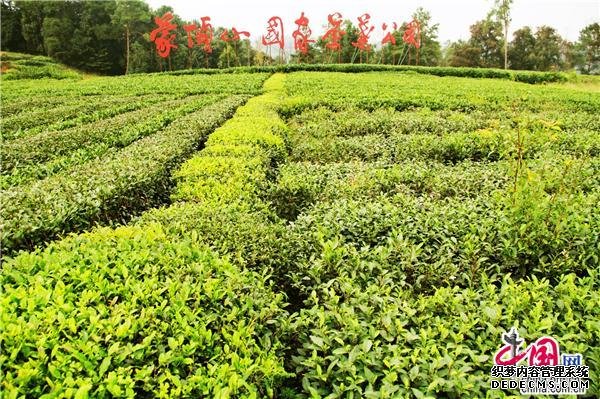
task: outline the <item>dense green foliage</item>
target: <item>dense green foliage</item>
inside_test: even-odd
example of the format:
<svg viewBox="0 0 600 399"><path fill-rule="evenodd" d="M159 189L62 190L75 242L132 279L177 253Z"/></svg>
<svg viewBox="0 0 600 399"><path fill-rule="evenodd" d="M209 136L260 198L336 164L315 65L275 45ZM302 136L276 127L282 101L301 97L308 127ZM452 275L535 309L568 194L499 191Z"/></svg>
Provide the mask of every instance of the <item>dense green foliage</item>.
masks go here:
<svg viewBox="0 0 600 399"><path fill-rule="evenodd" d="M493 112L510 112L515 107L520 111L545 112L582 112L593 113L600 105L600 98L587 92L569 90L562 87L542 87L533 89L529 86L517 82L499 83L493 80L486 80L446 77L436 78L432 81L409 74L377 73L356 74L350 79L343 73L317 74L305 72L290 75L287 80L290 91L298 91L297 95L284 101L281 112L284 116L294 115L305 109L326 106L333 109L342 109L352 105L370 110L386 107L401 111L418 107L439 110L445 109L464 112L470 112L475 110ZM303 83L310 75L311 85ZM370 89L378 94L370 94Z"/></svg>
<svg viewBox="0 0 600 399"><path fill-rule="evenodd" d="M503 0L499 0L495 9L485 19L475 22L470 28L470 38L451 43L445 50L445 65L460 67L509 68L515 70L555 71L574 69L583 74L597 74L598 54L600 54L600 27L598 23L589 24L580 31L579 41L574 43L562 38L555 28L546 25L538 27L534 30L528 26L524 26L514 31L512 41L507 37L510 20L510 2Z"/></svg>
<svg viewBox="0 0 600 399"><path fill-rule="evenodd" d="M64 130L54 131L46 131L5 143L3 161L3 174L29 166L51 161L61 156L99 145L104 145L109 148L116 147L125 147L140 138L151 134L161 129L179 117L201 108L220 98L208 96L206 97L187 97L183 99L168 101L163 101L155 105L149 104L139 111L128 112L112 118L105 118L93 124L87 124Z"/></svg>
<svg viewBox="0 0 600 399"><path fill-rule="evenodd" d="M216 27L211 44L213 51L208 55L199 47L187 49L187 35L181 26L199 21L185 21L175 14L174 21L178 27L175 42L179 48L166 60L156 55L156 47L149 37L156 25L153 18L174 9L164 6L152 10L143 0L101 0L87 1L67 0L51 2L41 2L2 0L2 50L25 52L52 57L69 66L93 73L116 75L134 72L149 72L197 67L217 68L244 65L261 65L269 59L263 52L254 48L248 39L241 40L236 47L219 39L225 28ZM13 78L28 77L60 77L60 74L47 75L29 68L27 73L12 74Z"/></svg>
<svg viewBox="0 0 600 399"><path fill-rule="evenodd" d="M227 119L244 98L235 96L216 105L211 106L176 121L160 132L139 140L119 151L112 151L79 167L65 170L47 178L3 191L1 195L3 204L2 215L2 242L4 251L33 247L58 235L88 227L94 223L115 220L124 220L139 211L166 201L165 194L171 185L170 170L194 151L212 130Z"/></svg>
<svg viewBox="0 0 600 399"><path fill-rule="evenodd" d="M587 26L580 32L578 47L579 56L582 72L590 74L600 74L600 23L596 22Z"/></svg>
<svg viewBox="0 0 600 399"><path fill-rule="evenodd" d="M172 99L172 96L164 95L146 95L137 97L123 96L104 96L99 95L91 97L78 97L70 101L66 101L58 99L59 103L55 103L48 97L48 103L43 104L31 111L23 110L24 104L16 101L3 108L2 133L5 140L30 136L43 131L61 130L83 124L103 120L130 111L134 111L146 106L150 106L155 103Z"/></svg>
<svg viewBox="0 0 600 399"><path fill-rule="evenodd" d="M349 73L390 71L409 72L428 75L500 79L505 79L529 83L562 82L567 81L567 76L561 73L556 72L510 71L489 68L449 67L433 67L402 65L398 66L392 65L358 64L287 64L285 65L263 66L228 68L217 70L204 69L184 70L169 72L167 74L175 75L233 73L274 72L288 73L300 71L327 72L344 72Z"/></svg>
<svg viewBox="0 0 600 399"><path fill-rule="evenodd" d="M566 343L561 348L567 353L582 353L591 369L592 392L597 392L600 362L600 302L598 274L589 278L577 279L572 275L566 276L556 285L537 280L519 282L509 279L502 280L501 288L486 281L475 289L440 288L431 296L413 296L396 287L393 278L385 276L364 288L359 287L350 279L333 280L320 286L307 302L308 308L301 310L292 327L296 332L296 340L302 343L291 362L308 397L409 397L420 398L505 397L505 392L489 390L489 373L492 356L498 347L498 338L507 326L517 323L527 342L537 339L540 331Z"/></svg>
<svg viewBox="0 0 600 399"><path fill-rule="evenodd" d="M262 83L267 75L259 73L255 76L248 74L243 74L236 76L225 74L208 75L204 74L175 79L163 74L140 75L117 77L101 77L76 81L70 80L58 83L51 79L10 81L3 85L2 101L3 107L9 107L15 102L22 102L26 98L32 101L55 101L58 97L63 101L92 96L114 96L119 95L134 96L163 94L168 95L219 94L256 94L261 88Z"/></svg>
<svg viewBox="0 0 600 399"><path fill-rule="evenodd" d="M218 69L199 68L195 69L182 69L163 73L169 75L205 75L234 73L238 74L257 73L273 73L280 72L287 73L299 71L344 72L348 73L394 71L401 72L411 72L428 75L479 78L505 79L534 84L566 81L570 78L562 72L545 72L505 70L490 68L425 66L403 65L368 64L301 64L288 64L257 66L225 67ZM77 76L65 75L54 75L54 68L40 67L38 74L42 77L73 78ZM10 70L6 75L6 79L28 79L26 74L19 75ZM20 55L13 53L5 53L5 57L12 58L13 56L20 57ZM138 76L147 77L145 73Z"/></svg>
<svg viewBox="0 0 600 399"><path fill-rule="evenodd" d="M270 291L264 275L239 269L226 260L221 260L192 237L176 238L168 234L157 224L140 227L123 227L113 230L104 228L54 244L41 254L24 255L7 265L2 274L2 352L0 359L2 370L1 390L10 396L26 393L31 396L118 397L147 396L167 398L196 396L227 397L231 396L263 397L272 392L278 381L286 375L278 356L282 348L274 337L283 306L283 297Z"/></svg>
<svg viewBox="0 0 600 399"><path fill-rule="evenodd" d="M186 203L199 210L217 212L226 204L242 207L256 200L257 190L284 143L277 132L283 126L272 105L277 104L279 77L271 80L266 86L270 93L252 99L228 122L212 134L204 150L183 165L174 176L178 182L173 199L181 202L154 212L132 226L112 230L104 228L51 245L42 253L22 255L7 263L2 285L6 290L1 321L12 327L2 336L3 346L11 358L2 387L13 393L83 395L99 397L145 395L164 397L196 395L258 397L271 396L283 377L287 377L281 358L283 348L277 327L284 323L283 297L268 288L264 273L251 272L219 259L205 248L204 237L181 228L182 214L174 218ZM207 108L205 114L179 120L171 124L184 126L197 136L209 119L218 117L218 109ZM35 274L37 296L28 296L30 272ZM91 311L62 306L76 298ZM46 347L36 346L37 333L47 334ZM27 320L10 318L20 309L27 309ZM60 295L60 302L49 302L48 295ZM55 352L59 347L65 350L50 357L44 350ZM56 306L56 311L48 313L48 306ZM2 363L9 361L7 356L0 358ZM185 130L179 129L172 133L183 134ZM128 317L138 314L134 322ZM132 345L137 336L142 340ZM171 144L176 136L169 135Z"/></svg>
<svg viewBox="0 0 600 399"><path fill-rule="evenodd" d="M256 91L252 86L259 87L266 75L257 74L239 78L230 75L187 77L178 78L163 76L139 85L140 77L127 78L119 82L110 82L105 79L75 82L57 87L47 84L48 90L45 95L52 99L66 93L66 98L75 97L80 101L86 94L106 92L109 97L114 90L131 85L132 89L127 95L149 93L154 82L159 93L171 86L172 100L156 95L141 97L149 99L150 105L138 110L117 107L122 113L92 122L82 119L81 124L61 130L18 129L14 134L18 136L6 141L3 146L2 193L2 244L4 253L23 248L31 248L59 235L89 227L95 223L125 220L140 211L168 200L171 185L170 171L201 145L211 131L224 122L247 97L230 93ZM15 83L14 91L6 103L18 101L32 90L28 84ZM191 95L204 92L221 94ZM16 117L37 111L18 113ZM203 87L189 86L195 83Z"/></svg>
<svg viewBox="0 0 600 399"><path fill-rule="evenodd" d="M596 205L600 200L598 96L582 92L508 82L441 78L417 79L380 73L353 75L296 73L286 77L287 96L280 111L289 119L289 163L280 168L279 178L264 193L279 216L290 221L286 232L289 245L277 250L289 254L285 278L298 313L291 326L292 353L286 364L296 375L294 384L301 397L503 397L506 393L489 391L489 367L501 333L515 324L530 341L543 332L565 342L564 350L582 353L594 376L598 375L599 343L598 285L600 216ZM600 388L592 381L592 395Z"/></svg>
<svg viewBox="0 0 600 399"><path fill-rule="evenodd" d="M0 276L0 389L10 397L220 397L224 398L507 397L515 392L489 390L489 371L503 332L515 325L528 344L545 334L557 338L564 353L581 353L590 370L590 396L598 395L600 372L600 160L599 95L561 85L533 85L509 80L474 79L386 71L351 74L353 66L335 66L336 72L303 71L284 74L224 74L184 73L54 82L14 81L6 101L10 168L3 176L3 247L13 251L100 223L129 220L125 227L98 227L4 259ZM69 113L85 96L98 104L98 113L68 124L52 108ZM119 111L124 94L149 98L150 106ZM22 110L24 99L34 93L39 111ZM25 122L28 111L40 116L40 123Z"/></svg>

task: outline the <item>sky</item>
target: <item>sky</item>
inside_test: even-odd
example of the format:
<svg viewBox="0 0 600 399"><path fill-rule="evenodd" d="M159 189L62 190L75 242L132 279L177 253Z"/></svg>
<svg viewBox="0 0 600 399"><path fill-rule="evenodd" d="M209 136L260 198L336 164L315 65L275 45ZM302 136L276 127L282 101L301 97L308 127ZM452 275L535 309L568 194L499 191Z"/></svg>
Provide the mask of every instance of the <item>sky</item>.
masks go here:
<svg viewBox="0 0 600 399"><path fill-rule="evenodd" d="M327 15L336 11L341 13L344 19L349 19L355 22L357 17L367 12L372 16L371 20L376 28L372 37L375 41L381 37L381 23L410 21L412 13L420 5L431 12L433 23L439 23L439 39L441 43L469 38L469 27L476 21L484 18L493 5L493 0L367 0L363 1L351 0L259 0L255 1L233 0L202 1L198 0L145 0L154 10L162 5L170 5L177 14L186 21L210 15L212 26L235 27L239 30L250 31L252 41L259 39L265 32L267 21L270 17L276 15L282 17L287 38L295 28L294 22L303 10L315 36L323 32L322 27L327 22ZM509 33L525 25L533 27L549 25L555 28L563 38L572 41L577 40L579 31L588 24L600 21L600 0L514 0L512 7L512 20Z"/></svg>

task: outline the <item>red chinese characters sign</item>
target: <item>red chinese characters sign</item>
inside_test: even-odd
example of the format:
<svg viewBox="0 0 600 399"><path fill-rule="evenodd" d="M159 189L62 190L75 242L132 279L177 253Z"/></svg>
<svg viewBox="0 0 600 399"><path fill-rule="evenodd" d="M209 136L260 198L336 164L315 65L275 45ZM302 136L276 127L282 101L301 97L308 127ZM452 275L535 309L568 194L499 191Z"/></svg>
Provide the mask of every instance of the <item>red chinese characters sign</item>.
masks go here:
<svg viewBox="0 0 600 399"><path fill-rule="evenodd" d="M420 48L421 44L421 30L419 22L413 19L407 26L403 36L403 41L408 44L412 45L416 48Z"/></svg>
<svg viewBox="0 0 600 399"><path fill-rule="evenodd" d="M170 32L176 29L176 25L172 24L173 15L169 12L160 17L156 16L154 20L158 27L152 31L149 39L155 43L158 55L164 58L168 57L172 48L177 48L178 46L172 43L174 42L176 35L174 34L170 34Z"/></svg>
<svg viewBox="0 0 600 399"><path fill-rule="evenodd" d="M283 23L280 17L276 16L272 16L268 21L267 32L266 36L262 36L262 44L266 46L274 45L278 45L282 50L284 47L284 36Z"/></svg>
<svg viewBox="0 0 600 399"><path fill-rule="evenodd" d="M183 28L187 32L188 38L188 47L193 49L194 43L192 33L196 32L195 33L196 45L201 46L206 53L212 53L212 48L211 46L214 34L212 25L210 23L210 17L206 16L201 18L201 24L199 27L195 24L184 25Z"/></svg>
<svg viewBox="0 0 600 399"><path fill-rule="evenodd" d="M150 40L155 43L158 56L165 58L169 57L171 50L178 47L175 43L177 26L172 22L173 18L172 13L168 12L163 15L154 17L156 27L150 34ZM182 25L187 35L187 46L192 49L196 44L207 54L212 52L213 41L215 40L213 28L210 17L206 16L200 19L200 26L195 23ZM328 15L327 20L328 24L327 29L321 37L326 49L333 51L341 51L341 39L346 33L342 28L342 16L338 11ZM309 19L303 11L298 19L294 21L296 28L292 34L294 49L302 54L307 54L311 44L316 42L311 38L312 32L309 26ZM262 44L266 46L277 46L282 51L285 47L284 23L280 16L274 16L268 19L265 32L261 37ZM375 28L371 22L371 14L365 13L357 18L358 26L358 38L350 44L360 52L369 52L371 48L370 40ZM418 21L414 20L406 24L402 39L403 43L418 49L421 45L421 27ZM223 41L237 43L243 36L249 39L250 33L246 31L239 31L234 26L230 32L226 28L217 38ZM394 34L399 26L394 22L390 26L385 23L381 24L384 35L381 44L396 45L396 38Z"/></svg>
<svg viewBox="0 0 600 399"><path fill-rule="evenodd" d="M341 48L340 40L343 38L341 37L347 33L341 29L342 17L340 13L337 12L332 14L328 15L328 21L329 25L328 29L325 33L322 38L326 43L326 48L336 51L339 51Z"/></svg>
<svg viewBox="0 0 600 399"><path fill-rule="evenodd" d="M366 13L359 17L358 18L359 36L356 42L352 42L352 45L358 49L364 51L370 51L369 39L371 34L375 28L374 26L370 26L370 14Z"/></svg>
<svg viewBox="0 0 600 399"><path fill-rule="evenodd" d="M316 41L310 39L312 32L308 25L309 21L307 17L306 18L303 11L300 16L295 22L297 28L292 35L294 39L294 49L304 54L308 53L309 43Z"/></svg>
<svg viewBox="0 0 600 399"><path fill-rule="evenodd" d="M239 31L234 27L232 27L231 32L231 36L229 35L229 31L226 29L223 31L220 37L222 41L228 42L233 41L231 42L236 42L241 40L241 36L250 37L250 33L245 31Z"/></svg>

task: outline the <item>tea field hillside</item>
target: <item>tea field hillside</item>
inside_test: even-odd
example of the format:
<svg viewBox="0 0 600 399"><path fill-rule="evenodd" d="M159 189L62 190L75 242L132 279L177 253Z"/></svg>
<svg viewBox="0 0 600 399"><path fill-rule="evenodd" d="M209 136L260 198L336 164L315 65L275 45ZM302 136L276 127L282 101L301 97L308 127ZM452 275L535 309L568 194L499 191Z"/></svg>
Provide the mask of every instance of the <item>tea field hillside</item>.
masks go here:
<svg viewBox="0 0 600 399"><path fill-rule="evenodd" d="M495 398L515 396L515 391L490 390L490 370L503 333L514 326L528 344L545 335L557 338L562 353L580 353L589 369L589 397L600 395L600 92L583 84L561 83L562 75L447 68L385 68L337 65L305 67L301 65L117 77L7 78L2 79L2 166L0 179L2 266L0 278L0 397L9 398L211 397L224 398Z"/></svg>

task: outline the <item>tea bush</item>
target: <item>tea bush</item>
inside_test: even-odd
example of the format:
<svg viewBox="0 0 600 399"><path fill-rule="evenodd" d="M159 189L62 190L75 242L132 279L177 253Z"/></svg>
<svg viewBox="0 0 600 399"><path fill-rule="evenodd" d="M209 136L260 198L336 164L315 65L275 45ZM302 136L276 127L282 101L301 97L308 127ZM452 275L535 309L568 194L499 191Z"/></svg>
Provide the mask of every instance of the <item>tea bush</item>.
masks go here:
<svg viewBox="0 0 600 399"><path fill-rule="evenodd" d="M293 261L284 263L294 315L288 339L287 369L295 374L283 392L311 398L396 397L418 398L507 397L513 393L489 390L491 358L501 344L501 334L515 325L528 343L545 334L557 338L564 353L581 353L595 379L600 370L599 251L600 191L597 112L600 97L557 87L526 88L518 84L462 80L450 78L423 80L381 74L377 76L297 73L286 79L287 96L279 112L290 122L290 161L264 194L274 211L289 222L286 252ZM588 395L598 395L600 385L592 380Z"/></svg>
<svg viewBox="0 0 600 399"><path fill-rule="evenodd" d="M265 94L251 99L237 111L234 117L210 135L204 151L184 164L175 175L178 183L172 196L174 201L215 201L220 204L254 199L270 170L286 157L284 137L286 128L273 107L280 95L282 75L274 75L265 84Z"/></svg>
<svg viewBox="0 0 600 399"><path fill-rule="evenodd" d="M492 115L477 111L470 114L446 110L434 111L427 109L418 109L399 112L388 108L376 109L371 112L359 108L351 107L336 112L326 107L313 108L291 118L290 125L299 137L311 136L321 138L335 136L360 136L376 134L384 134L388 136L398 134L430 134L441 135L457 132L469 132L488 127L497 122L498 114Z"/></svg>
<svg viewBox="0 0 600 399"><path fill-rule="evenodd" d="M1 284L5 291L3 320L11 325L11 330L0 337L10 356L0 357L0 362L9 364L2 388L13 395L51 395L108 397L119 396L187 397L192 396L229 397L271 397L289 375L283 368L283 344L280 338L288 323L282 295L273 293L267 282L269 266L278 260L254 238L261 225L263 242L279 242L286 229L258 200L258 190L268 172L285 154L281 134L285 129L271 104L276 103L279 77L275 76L266 84L267 94L254 98L238 109L234 117L215 132L202 151L174 173L176 188L173 194L175 204L148 213L128 227L95 229L92 233L71 237L31 254L23 254L5 263ZM164 138L171 146L176 136L180 141L185 128L195 137L207 131L202 128L221 116L215 106L172 123L167 130L178 128ZM206 248L210 246L231 257L231 261L220 259ZM244 99L232 97L229 102L236 105ZM168 152L171 147L164 147L160 153ZM56 295L60 302L50 300Z"/></svg>
<svg viewBox="0 0 600 399"><path fill-rule="evenodd" d="M68 68L56 62L51 57L37 56L32 56L28 54L12 53L3 53L1 59L3 64L6 63L7 69L5 72L3 68L2 78L3 80L38 79L50 78L51 79L82 79L82 74L74 69Z"/></svg>
<svg viewBox="0 0 600 399"><path fill-rule="evenodd" d="M43 130L59 130L79 124L103 119L123 113L136 110L163 100L169 100L170 96L160 95L147 95L140 98L134 98L127 96L110 96L106 98L80 98L75 101L64 104L50 102L52 106L45 107L40 105L32 110L22 110L32 105L17 103L19 108L7 106L9 114L3 106L3 118L1 122L3 139L7 140L31 135L39 133ZM10 111L22 111L11 115Z"/></svg>
<svg viewBox="0 0 600 399"><path fill-rule="evenodd" d="M275 110L281 91L282 75L275 75L265 82L265 94L251 99L244 105L238 108L234 116L210 136L204 149L173 173L177 183L172 194L173 205L147 213L136 223L158 222L173 234L184 234L194 230L202 241L220 253L229 255L236 264L258 270L267 270L281 276L286 269L283 264L290 262L286 249L289 245L286 239L287 231L285 226L261 199L261 195L275 167L284 160L286 128Z"/></svg>
<svg viewBox="0 0 600 399"><path fill-rule="evenodd" d="M600 228L598 211L594 205L600 198L597 192L587 195L566 194L543 200L540 193L523 194L514 207L508 198L494 196L471 198L452 197L439 200L426 197L397 194L390 198L380 197L322 201L298 216L291 228L290 240L296 243L294 268L291 274L291 282L307 293L319 285L344 273L352 275L356 282L366 285L380 274L390 274L407 289L418 292L430 291L439 286L476 286L484 274L491 277L510 273L519 278L535 275L555 281L563 274L573 272L583 275L598 267L599 235L592 233Z"/></svg>
<svg viewBox="0 0 600 399"><path fill-rule="evenodd" d="M68 143L49 143L65 153L30 154L50 162L29 165L52 176L24 187L16 200L2 192L4 233L2 243L10 252L98 222L115 222L135 216L126 227L100 228L50 244L47 248L3 259L0 304L0 389L10 397L314 397L506 397L512 393L489 390L489 371L503 332L515 325L528 343L546 334L557 338L564 353L581 353L590 370L590 396L598 395L600 362L599 266L600 190L598 96L568 87L527 85L506 80L560 79L561 75L528 75L513 71L394 68L375 74L369 66L332 66L327 70L372 72L362 74L303 72L267 76L267 72L303 70L303 65L252 69L253 75L231 68L231 74L200 71L87 80L59 85L13 81L6 101L14 128L11 142L24 142L47 129L75 131L97 116L61 123L52 106L67 112L86 96L155 96L179 104L184 97L227 98L182 118L184 106L159 113L174 116L168 127L117 150L119 134L80 136L79 144L100 141L73 152ZM26 130L19 130L17 121L27 119L18 107L34 92L45 122ZM505 81L424 76L419 73L496 77ZM180 165L203 142L205 148ZM156 205L164 205L137 216L138 211ZM12 170L27 171L16 163Z"/></svg>
<svg viewBox="0 0 600 399"><path fill-rule="evenodd" d="M334 201L339 198L366 199L377 197L382 194L391 195L398 193L409 193L436 198L453 197L471 197L490 195L495 191L504 187L509 180L508 164L478 163L466 162L451 166L433 162L415 161L415 162L395 164L354 162L348 163L336 163L314 164L307 162L288 163L280 168L279 178L269 189L266 196L272 203L279 215L289 220L293 220L301 212L317 202Z"/></svg>
<svg viewBox="0 0 600 399"><path fill-rule="evenodd" d="M296 72L286 76L285 87L290 96L282 102L280 113L287 118L306 110L324 106L336 110L341 110L353 105L370 111L379 108L393 108L400 111L417 107L435 110L448 110L470 112L475 110L496 112L500 111L567 112L585 112L594 114L600 106L600 98L583 91L570 90L560 87L533 87L524 83L449 77L426 77L407 74L379 73L351 74L335 73Z"/></svg>
<svg viewBox="0 0 600 399"><path fill-rule="evenodd" d="M544 280L516 281L507 276L499 285L484 281L477 289L439 288L432 295L414 296L397 288L394 279L385 276L365 287L357 286L348 278L334 279L323 285L308 298L307 305L293 322L294 340L301 343L289 362L305 397L409 397L422 398L505 397L506 392L490 390L489 385L493 355L501 345L501 334L515 325L528 344L539 338L540 334L552 336L560 342L562 353L581 353L590 367L590 392L599 392L600 348L600 289L597 271L591 277L580 279L571 274L562 276L555 286Z"/></svg>
<svg viewBox="0 0 600 399"><path fill-rule="evenodd" d="M129 96L154 95L179 95L184 96L204 94L238 94L257 95L261 93L263 83L268 78L269 74L260 73L256 74L228 75L199 75L178 77L165 75L131 75L115 77L98 77L76 81L64 81L59 84L52 80L21 80L2 83L10 89L3 93L3 106L12 104L25 98L42 98L46 100L54 100L58 97L65 101L77 98L100 95L104 96L121 95L125 94Z"/></svg>
<svg viewBox="0 0 600 399"><path fill-rule="evenodd" d="M231 73L281 72L286 73L301 71L338 72L351 73L391 71L398 72L410 72L428 75L479 78L502 79L512 80L534 84L550 82L563 82L568 80L567 74L557 72L511 71L489 68L449 67L436 67L401 65L351 64L283 64L285 65L265 66L239 67L219 69L195 69L166 72L166 74L175 75L208 74Z"/></svg>
<svg viewBox="0 0 600 399"><path fill-rule="evenodd" d="M295 136L291 142L298 142L292 152L292 159L296 161L307 161L324 163L333 162L367 161L392 162L400 162L408 160L431 160L451 164L468 160L482 162L497 161L504 158L511 158L515 156L514 145L519 133L515 130L493 130L484 129L468 133L455 133L442 136L415 134L417 135L395 135L387 138L385 134L377 134L355 137L302 137ZM537 129L536 131L525 135L524 158L535 158L547 151L561 152L583 157L588 156L594 157L600 154L600 136L594 131L583 131L573 134L557 131Z"/></svg>
<svg viewBox="0 0 600 399"><path fill-rule="evenodd" d="M198 98L194 97L169 101L153 105L137 111L125 113L112 118L107 118L93 124L88 124L66 130L45 132L21 139L13 140L5 144L3 154L4 167L2 173L6 174L16 168L22 168L32 164L39 164L93 145L105 144L109 147L125 147L137 139L156 132L178 118L219 100L225 96L205 96Z"/></svg>
<svg viewBox="0 0 600 399"><path fill-rule="evenodd" d="M199 242L196 235L170 236L160 225L153 223L142 226L121 227L114 230L104 228L52 244L45 251L22 255L5 263L0 279L2 290L2 323L0 363L2 370L0 388L7 397L33 396L92 397L229 397L252 398L272 396L281 379L287 376L281 361L282 346L278 336L279 325L285 318L283 296L270 291L267 276L235 267L228 261L217 257Z"/></svg>
<svg viewBox="0 0 600 399"><path fill-rule="evenodd" d="M66 171L31 184L0 192L2 203L2 245L5 253L24 248L31 248L61 234L89 227L96 222L105 222L126 219L141 210L160 204L168 199L171 184L170 171L199 147L211 131L224 122L246 98L242 96L233 96L221 102L179 119L160 132L137 141L119 151L112 152L106 156L87 163L73 171Z"/></svg>
<svg viewBox="0 0 600 399"><path fill-rule="evenodd" d="M139 139L151 135L164 128L177 119L223 99L223 96L214 96L208 95L167 102L155 107L150 107L138 112L127 113L114 118L109 118L97 123L84 125L79 128L56 131L34 135L23 140L15 140L6 145L7 164L6 173L0 180L1 186L19 185L30 181L47 177L64 170L72 168L89 160L100 157L110 151L125 147ZM163 112L164 106L173 107Z"/></svg>

